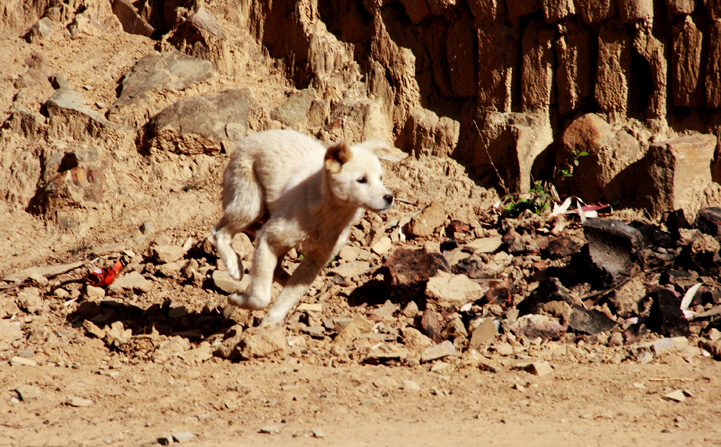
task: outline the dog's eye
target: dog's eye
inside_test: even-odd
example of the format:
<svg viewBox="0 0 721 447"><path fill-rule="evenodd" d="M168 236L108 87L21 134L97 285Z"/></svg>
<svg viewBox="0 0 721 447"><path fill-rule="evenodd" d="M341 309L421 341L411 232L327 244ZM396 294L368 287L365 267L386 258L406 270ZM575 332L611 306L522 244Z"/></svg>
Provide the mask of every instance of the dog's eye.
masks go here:
<svg viewBox="0 0 721 447"><path fill-rule="evenodd" d="M360 178L357 181L358 183L363 184L367 183L367 178L364 176Z"/></svg>

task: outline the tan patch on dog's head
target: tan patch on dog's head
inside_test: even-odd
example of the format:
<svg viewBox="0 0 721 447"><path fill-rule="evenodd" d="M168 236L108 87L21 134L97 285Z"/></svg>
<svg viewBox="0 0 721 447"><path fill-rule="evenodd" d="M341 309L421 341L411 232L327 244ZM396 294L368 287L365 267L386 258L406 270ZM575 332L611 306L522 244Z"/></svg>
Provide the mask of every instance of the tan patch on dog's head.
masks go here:
<svg viewBox="0 0 721 447"><path fill-rule="evenodd" d="M324 162L325 168L331 173L336 174L340 172L343 165L351 159L353 154L349 146L344 140L329 147L328 148L325 155Z"/></svg>

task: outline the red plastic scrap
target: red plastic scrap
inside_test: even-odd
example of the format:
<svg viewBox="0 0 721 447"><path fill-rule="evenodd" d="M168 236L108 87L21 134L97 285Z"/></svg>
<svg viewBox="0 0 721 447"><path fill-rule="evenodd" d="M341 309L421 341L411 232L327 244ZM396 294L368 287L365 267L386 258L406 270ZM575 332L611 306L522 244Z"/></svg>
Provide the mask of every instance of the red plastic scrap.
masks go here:
<svg viewBox="0 0 721 447"><path fill-rule="evenodd" d="M127 261L122 257L118 260L117 260L111 268L100 267L90 272L87 279L92 285L102 287L107 287L116 279L122 269L127 265Z"/></svg>

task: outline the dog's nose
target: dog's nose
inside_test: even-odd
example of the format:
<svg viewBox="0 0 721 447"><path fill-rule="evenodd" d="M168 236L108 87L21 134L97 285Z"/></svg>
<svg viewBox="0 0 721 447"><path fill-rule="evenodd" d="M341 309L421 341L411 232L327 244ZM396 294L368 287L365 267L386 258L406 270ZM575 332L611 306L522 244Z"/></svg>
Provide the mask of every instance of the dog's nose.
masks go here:
<svg viewBox="0 0 721 447"><path fill-rule="evenodd" d="M387 203L389 205L393 204L394 198L394 196L390 194L386 194L388 195L384 195L383 198Z"/></svg>

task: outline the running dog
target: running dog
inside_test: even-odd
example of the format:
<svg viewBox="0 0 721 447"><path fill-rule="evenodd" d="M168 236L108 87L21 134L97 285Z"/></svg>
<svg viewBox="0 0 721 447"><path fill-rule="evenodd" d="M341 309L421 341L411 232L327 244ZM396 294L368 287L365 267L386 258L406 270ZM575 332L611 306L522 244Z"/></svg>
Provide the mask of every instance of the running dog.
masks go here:
<svg viewBox="0 0 721 447"><path fill-rule="evenodd" d="M276 265L292 247L305 256L290 278L262 322L261 327L279 325L305 294L320 271L345 244L352 226L366 209L381 213L394 206L394 195L383 185L380 158L397 161L407 155L382 140L375 139L351 146L344 142L334 144L327 148L313 138L291 130L268 130L246 138L239 142L224 173L222 198L224 215L212 230L217 249L231 276L240 281L244 271L240 258L230 244L237 232L255 233L256 237L250 284L245 293L229 295L229 303L247 309L263 309L271 302L271 288Z"/></svg>

